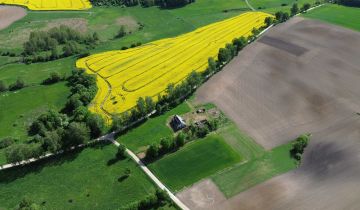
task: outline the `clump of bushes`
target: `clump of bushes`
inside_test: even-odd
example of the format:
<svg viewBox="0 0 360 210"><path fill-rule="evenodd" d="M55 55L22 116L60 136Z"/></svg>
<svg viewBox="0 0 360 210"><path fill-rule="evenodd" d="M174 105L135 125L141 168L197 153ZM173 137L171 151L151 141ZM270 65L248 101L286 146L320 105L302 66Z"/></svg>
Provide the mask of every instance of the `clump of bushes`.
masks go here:
<svg viewBox="0 0 360 210"><path fill-rule="evenodd" d="M310 140L310 134L304 134L300 136L292 143L292 145L291 154L293 158L294 158L299 162L301 161L302 155Z"/></svg>
<svg viewBox="0 0 360 210"><path fill-rule="evenodd" d="M30 33L29 40L24 43L24 49L23 53L24 58L24 62L28 64L34 62L44 62L86 52L89 49L93 48L99 40L99 35L95 32L92 34L83 34L67 26L62 25L59 27L55 27L47 31L35 31Z"/></svg>
<svg viewBox="0 0 360 210"><path fill-rule="evenodd" d="M166 205L169 204L172 206L176 206L175 205L171 199L166 191L157 189L154 194L149 195L139 202L136 202L128 205L123 208L124 209L128 210L141 209L157 209Z"/></svg>
<svg viewBox="0 0 360 210"><path fill-rule="evenodd" d="M3 149L8 147L15 143L17 140L11 137L7 137L0 140L0 149Z"/></svg>
<svg viewBox="0 0 360 210"><path fill-rule="evenodd" d="M68 85L70 86L72 95L69 98L63 113L52 110L42 114L29 125L28 133L32 140L26 144L14 144L6 148L6 158L8 163L19 162L31 158L40 156L48 152L54 153L60 150L66 150L71 147L90 142L90 139L99 137L103 132L105 125L102 117L89 111L86 107L94 97L97 91L96 78L90 75L85 74L83 70L74 70L68 79ZM48 82L59 81L59 75L53 73L47 81Z"/></svg>
<svg viewBox="0 0 360 210"><path fill-rule="evenodd" d="M52 72L49 77L42 82L42 84L47 85L53 84L64 80L65 78L66 77L62 77L58 72Z"/></svg>
<svg viewBox="0 0 360 210"><path fill-rule="evenodd" d="M13 91L21 89L25 87L25 83L23 79L19 78L15 81L15 83L9 85L8 90Z"/></svg>

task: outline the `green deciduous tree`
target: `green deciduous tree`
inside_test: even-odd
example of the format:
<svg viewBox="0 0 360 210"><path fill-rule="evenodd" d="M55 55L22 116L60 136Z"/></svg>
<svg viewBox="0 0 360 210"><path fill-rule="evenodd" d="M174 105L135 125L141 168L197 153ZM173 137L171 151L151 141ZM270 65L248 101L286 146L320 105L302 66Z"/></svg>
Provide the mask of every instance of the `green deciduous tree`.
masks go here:
<svg viewBox="0 0 360 210"><path fill-rule="evenodd" d="M121 143L118 147L118 149L116 155L116 156L118 159L122 159L126 157L126 147L122 144Z"/></svg>
<svg viewBox="0 0 360 210"><path fill-rule="evenodd" d="M311 5L308 3L306 3L302 6L301 11L304 12L306 12L309 8L310 10Z"/></svg>
<svg viewBox="0 0 360 210"><path fill-rule="evenodd" d="M64 137L63 138L63 148L69 148L69 147L78 145L86 143L90 140L90 131L88 127L87 127L85 123L71 122L67 128L66 128Z"/></svg>
<svg viewBox="0 0 360 210"><path fill-rule="evenodd" d="M297 3L294 3L292 6L291 11L290 9L291 13L291 17L292 16L296 15L299 11L299 8Z"/></svg>
<svg viewBox="0 0 360 210"><path fill-rule="evenodd" d="M103 131L105 127L105 123L104 120L100 115L91 113L87 116L86 121L86 125L89 127L91 136L92 138L96 138L102 135Z"/></svg>
<svg viewBox="0 0 360 210"><path fill-rule="evenodd" d="M124 26L122 25L119 30L116 36L114 37L117 38L121 38L125 36L126 36L126 31Z"/></svg>
<svg viewBox="0 0 360 210"><path fill-rule="evenodd" d="M158 157L159 153L159 146L155 144L151 144L149 148L147 149L146 154L146 158L150 159L154 159Z"/></svg>
<svg viewBox="0 0 360 210"><path fill-rule="evenodd" d="M268 27L273 24L274 20L273 17L266 17L264 21L264 22L266 25Z"/></svg>
<svg viewBox="0 0 360 210"><path fill-rule="evenodd" d="M155 111L155 103L152 98L153 97L148 96L146 97L145 98L146 112L149 113L153 111L154 109Z"/></svg>

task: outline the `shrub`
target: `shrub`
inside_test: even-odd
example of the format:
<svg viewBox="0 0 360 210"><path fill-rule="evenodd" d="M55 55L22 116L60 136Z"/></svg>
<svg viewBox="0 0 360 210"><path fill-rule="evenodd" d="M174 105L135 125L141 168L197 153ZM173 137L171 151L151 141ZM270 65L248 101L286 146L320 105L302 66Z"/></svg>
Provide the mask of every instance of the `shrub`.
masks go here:
<svg viewBox="0 0 360 210"><path fill-rule="evenodd" d="M12 144L16 142L16 139L9 137L5 138L4 138L0 140L0 149L3 149L12 145Z"/></svg>
<svg viewBox="0 0 360 210"><path fill-rule="evenodd" d="M126 147L122 144L120 144L117 151L116 156L118 159L122 159L126 157Z"/></svg>
<svg viewBox="0 0 360 210"><path fill-rule="evenodd" d="M53 84L58 82L62 80L62 78L58 72L52 72L49 77L50 78L45 79L42 83L47 85L49 84Z"/></svg>
<svg viewBox="0 0 360 210"><path fill-rule="evenodd" d="M150 160L157 158L159 155L159 146L155 144L151 144L149 148L147 149L146 154L146 158Z"/></svg>
<svg viewBox="0 0 360 210"><path fill-rule="evenodd" d="M9 90L12 91L18 90L21 89L25 87L25 83L24 80L23 80L20 78L18 78L15 83L14 83L9 86Z"/></svg>
<svg viewBox="0 0 360 210"><path fill-rule="evenodd" d="M7 85L6 87L5 81L4 83L1 79L0 82L0 92L3 92L7 90Z"/></svg>

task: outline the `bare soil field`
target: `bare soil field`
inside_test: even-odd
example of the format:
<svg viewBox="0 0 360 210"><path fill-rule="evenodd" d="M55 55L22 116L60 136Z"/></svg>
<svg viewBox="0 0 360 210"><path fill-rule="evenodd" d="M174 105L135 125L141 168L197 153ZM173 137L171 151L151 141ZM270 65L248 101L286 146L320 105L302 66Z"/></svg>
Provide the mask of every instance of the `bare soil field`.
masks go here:
<svg viewBox="0 0 360 210"><path fill-rule="evenodd" d="M315 21L296 18L285 24L277 26L258 41L252 44L240 53L238 57L225 67L223 71L216 75L200 88L197 94L197 99L202 103L213 102L231 118L236 122L239 127L267 149L286 143L295 138L300 134L306 132L316 132L333 124L337 121L343 119L360 111L360 33Z"/></svg>
<svg viewBox="0 0 360 210"><path fill-rule="evenodd" d="M25 9L20 7L8 6L1 6L0 4L0 30L1 30L7 27L13 23L14 22L22 18L27 14Z"/></svg>
<svg viewBox="0 0 360 210"><path fill-rule="evenodd" d="M236 122L238 126L267 149L290 141L300 134L306 132L312 133L311 142L304 154L301 166L294 171L281 175L256 186L227 200L218 199L218 201L208 205L203 204L204 198L191 196L191 192L196 192L196 196L218 193L217 187L207 188L198 184L177 194L191 209L285 209L328 209L360 209L360 126L360 102L360 33L316 21L299 18L295 18L286 23L275 27L263 37L243 50L224 70L212 78L196 92L199 102L213 102Z"/></svg>

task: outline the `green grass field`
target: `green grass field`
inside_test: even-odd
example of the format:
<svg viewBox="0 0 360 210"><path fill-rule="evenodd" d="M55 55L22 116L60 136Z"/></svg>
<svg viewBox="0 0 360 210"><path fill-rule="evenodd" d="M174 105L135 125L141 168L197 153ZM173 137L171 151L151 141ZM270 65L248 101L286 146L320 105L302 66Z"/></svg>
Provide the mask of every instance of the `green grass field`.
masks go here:
<svg viewBox="0 0 360 210"><path fill-rule="evenodd" d="M183 148L176 152L168 155L161 159L149 165L149 167L163 183L171 189L175 191L181 190L184 187L190 185L223 169L241 161L242 157L238 154L228 145L225 142L222 138L216 135L211 135L201 140L197 140L188 144Z"/></svg>
<svg viewBox="0 0 360 210"><path fill-rule="evenodd" d="M230 197L235 195L243 191L269 179L275 176L289 171L296 168L296 163L294 159L290 157L291 143L274 148L273 150L264 153L261 157L250 160L246 163L237 165L221 173L212 176L212 179L219 188L225 195L226 197Z"/></svg>
<svg viewBox="0 0 360 210"><path fill-rule="evenodd" d="M186 113L190 111L190 109L187 103L183 103L178 106L170 111L160 116L155 117L150 119L146 122L138 127L129 131L125 134L120 136L116 141L123 143L127 147L133 151L137 153L141 152L146 150L147 146L153 143L159 143L162 137L172 136L173 132L171 128L167 126L167 120L172 116L176 114L180 115Z"/></svg>
<svg viewBox="0 0 360 210"><path fill-rule="evenodd" d="M49 161L41 161L35 164L28 166L15 168L10 170L0 171L0 209L13 209L25 195L38 204L45 202L42 209L118 209L127 204L141 200L147 195L153 193L156 189L154 185L131 159L127 159L108 164L115 156L116 152L116 146L109 145L104 147L88 148L78 153L65 155ZM123 175L126 168L130 169L131 173L130 177L121 181L117 180ZM70 198L74 201L69 202Z"/></svg>
<svg viewBox="0 0 360 210"><path fill-rule="evenodd" d="M233 16L248 10L244 1L232 0L223 1L213 0L197 0L196 3L178 9L166 10L160 9L156 7L144 8L139 6L126 8L116 7L95 7L87 11L65 12L60 11L56 12L48 12L28 11L28 15L0 32L0 40L5 40L0 43L0 49L10 49L13 51L20 51L23 43L28 37L30 30L37 29L45 30L60 24L77 24L86 31L91 32L98 32L102 40L108 42L103 44L100 48L107 49L119 49L123 46L127 46L135 42L140 42L144 43L161 38L175 36L193 30L198 27ZM120 40L112 40L120 28L121 21L117 20L121 17L126 17L132 19L145 25L144 30L136 32ZM240 10L232 12L224 13L223 10L228 9L240 9Z"/></svg>
<svg viewBox="0 0 360 210"><path fill-rule="evenodd" d="M38 63L28 65L22 64L9 64L5 66L0 66L0 80L4 81L8 85L14 83L19 77L23 79L27 85L41 84L42 81L49 77L50 73L57 72L61 75L70 75L75 63L76 59L75 57L71 57L63 59L57 60L52 62Z"/></svg>
<svg viewBox="0 0 360 210"><path fill-rule="evenodd" d="M312 5L313 7L315 4L316 0L249 0L249 3L257 10L258 10L274 14L278 11L289 12L290 14L290 9L294 3L297 3L299 8L300 8L306 3L308 3Z"/></svg>
<svg viewBox="0 0 360 210"><path fill-rule="evenodd" d="M351 7L347 7L333 4L328 4L326 5L302 15L305 17L313 19L316 19L341 26L360 31L360 8Z"/></svg>
<svg viewBox="0 0 360 210"><path fill-rule="evenodd" d="M60 110L64 107L67 97L70 93L69 88L65 85L65 81L60 83L48 86L40 86L28 87L15 92L8 92L0 94L0 139L9 136L17 138L22 142L27 141L27 128L36 117L50 109ZM4 148L0 152L0 165L5 164Z"/></svg>
<svg viewBox="0 0 360 210"><path fill-rule="evenodd" d="M64 107L67 97L70 93L68 88L65 84L65 81L57 84L46 86L37 86L29 87L13 92L5 92L0 95L0 125L0 137L11 136L15 137L22 138L26 137L26 128L32 121L35 118L40 114L47 111L48 109L52 108L56 110L59 110Z"/></svg>

